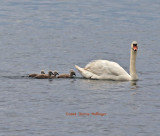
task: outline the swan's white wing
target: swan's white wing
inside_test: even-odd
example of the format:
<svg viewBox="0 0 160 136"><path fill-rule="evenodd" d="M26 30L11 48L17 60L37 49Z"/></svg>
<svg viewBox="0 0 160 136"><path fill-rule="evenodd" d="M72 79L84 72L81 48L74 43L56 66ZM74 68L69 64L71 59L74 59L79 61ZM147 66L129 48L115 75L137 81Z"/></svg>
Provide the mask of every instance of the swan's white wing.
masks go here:
<svg viewBox="0 0 160 136"><path fill-rule="evenodd" d="M114 62L106 60L96 60L94 61L93 61L88 64L87 64L85 68L80 68L79 66L75 65L75 66L81 74L83 76L86 78L98 79L102 79L117 80L130 80L131 77L130 76L120 65Z"/></svg>
<svg viewBox="0 0 160 136"><path fill-rule="evenodd" d="M124 75L128 75L128 73L118 64L114 62L106 60L96 60L94 61L93 61L86 65L85 70L90 71L90 72L95 74L99 76L104 75L112 75L117 76Z"/></svg>

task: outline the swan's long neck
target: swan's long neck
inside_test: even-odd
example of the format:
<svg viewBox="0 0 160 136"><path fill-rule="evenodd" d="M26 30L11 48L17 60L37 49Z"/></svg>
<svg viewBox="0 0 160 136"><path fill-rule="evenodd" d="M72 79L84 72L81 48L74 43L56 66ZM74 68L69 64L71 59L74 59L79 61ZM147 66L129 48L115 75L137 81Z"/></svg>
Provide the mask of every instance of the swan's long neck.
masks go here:
<svg viewBox="0 0 160 136"><path fill-rule="evenodd" d="M132 49L131 48L130 59L130 72L131 80L138 80L138 77L136 71L136 59L137 51L135 51Z"/></svg>

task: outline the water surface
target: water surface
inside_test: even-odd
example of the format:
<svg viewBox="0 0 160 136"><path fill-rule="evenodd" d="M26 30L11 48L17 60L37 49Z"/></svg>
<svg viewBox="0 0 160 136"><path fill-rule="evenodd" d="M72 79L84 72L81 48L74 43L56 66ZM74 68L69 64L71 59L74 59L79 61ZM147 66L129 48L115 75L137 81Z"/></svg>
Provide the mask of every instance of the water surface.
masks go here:
<svg viewBox="0 0 160 136"><path fill-rule="evenodd" d="M84 135L91 136L97 135L122 136L143 136L150 135L155 136L159 135L160 119L160 95L159 91L160 85L160 64L159 60L160 48L159 44L160 40L159 36L160 34L160 2L157 0L148 0L132 1L122 0L116 1L112 0L106 1L91 0L85 1L72 0L68 1L64 0L20 0L22 1L2 0L0 7L0 135L7 136L26 136L30 135L39 136L57 136L61 135L68 136L80 136ZM101 80L93 80L83 79L73 66L76 64L83 67L91 60L100 59L105 59L118 62L129 73L130 44L134 39L138 42L139 48L137 58L137 72L140 79L138 82L120 82ZM56 70L60 73L68 73L70 69L74 69L77 74L77 78L73 79L67 79L43 80L28 78L28 73L39 73L43 68L46 72L49 70ZM107 114L104 116L78 116L78 112L87 113L98 112ZM67 116L65 112L72 113L77 113L77 116Z"/></svg>

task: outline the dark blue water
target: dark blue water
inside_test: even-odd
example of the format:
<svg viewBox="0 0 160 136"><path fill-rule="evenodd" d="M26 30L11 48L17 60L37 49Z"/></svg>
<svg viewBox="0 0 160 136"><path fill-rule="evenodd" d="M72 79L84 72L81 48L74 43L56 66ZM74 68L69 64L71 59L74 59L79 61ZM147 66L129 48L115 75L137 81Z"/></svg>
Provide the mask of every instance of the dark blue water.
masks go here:
<svg viewBox="0 0 160 136"><path fill-rule="evenodd" d="M116 136L158 136L160 133L160 76L160 63L159 59L160 53L160 22L160 2L157 0L137 0L133 1L121 0L117 1L113 0L91 0L72 0L68 1L64 0L14 0L2 0L0 6L0 136L27 136L31 135L36 136L80 136L84 135L89 136L101 135ZM135 40L138 42L139 47L137 59L137 72L140 79L138 82L119 82L100 80L91 80L83 79L74 66L76 64L83 67L92 60L99 59L105 59L117 62L125 69L129 72L130 43ZM60 73L68 73L70 69L75 69L77 76L75 79L62 79L44 80L29 78L26 76L30 73L39 73L42 69L46 71L51 70L56 70ZM98 112L107 114L103 116L90 114ZM89 113L89 116L79 116L79 112L84 113ZM66 113L77 113L73 116L66 115Z"/></svg>

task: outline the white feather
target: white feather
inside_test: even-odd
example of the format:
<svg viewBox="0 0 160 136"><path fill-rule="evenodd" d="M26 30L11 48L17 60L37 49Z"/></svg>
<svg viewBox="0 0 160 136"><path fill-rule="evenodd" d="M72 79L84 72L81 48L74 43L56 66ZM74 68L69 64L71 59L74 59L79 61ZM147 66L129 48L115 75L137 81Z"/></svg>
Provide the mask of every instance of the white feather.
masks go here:
<svg viewBox="0 0 160 136"><path fill-rule="evenodd" d="M85 68L80 68L79 66L75 66L79 71L82 75L83 76L86 78L96 79L100 79L117 80L130 80L130 75L118 64L114 62L106 60L96 60L94 61L93 61L86 65Z"/></svg>

